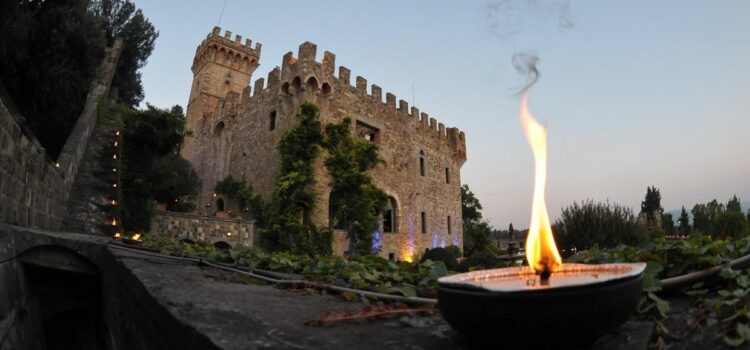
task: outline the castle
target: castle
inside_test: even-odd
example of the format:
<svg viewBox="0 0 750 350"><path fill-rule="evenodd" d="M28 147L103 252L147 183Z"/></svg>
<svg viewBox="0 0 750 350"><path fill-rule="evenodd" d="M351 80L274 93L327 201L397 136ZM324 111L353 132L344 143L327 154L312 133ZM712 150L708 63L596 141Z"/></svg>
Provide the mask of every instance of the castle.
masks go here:
<svg viewBox="0 0 750 350"><path fill-rule="evenodd" d="M381 88L373 84L368 91L366 80L358 75L353 86L350 80L350 70L341 66L335 76L335 54L325 51L320 62L316 61L316 45L309 42L300 45L297 58L290 52L284 55L281 68L277 67L268 73L267 82L262 78L256 80L252 88L248 85L260 61L261 44L252 45L248 38L244 43L238 34L233 40L228 30L222 36L220 27L215 27L197 48L192 67L194 77L186 113L186 129L192 133L185 141L181 154L193 164L202 181L197 208L198 214L226 216L244 209L232 205L231 199L213 193L214 184L228 175L245 180L253 186L254 192L268 199L272 191L278 170L277 142L296 121L295 115L299 105L308 100L319 107L321 124L338 123L346 117L352 118L352 131L358 136L378 144L381 157L386 161L372 170L373 182L389 195L390 201L383 215L381 230L375 233L375 245L381 256L410 261L414 255L433 247L463 244L461 209L460 170L466 159L465 135L456 128L448 128L414 107L386 92L384 103ZM329 226L330 176L323 164L324 155L316 161L314 190L320 195L313 216L314 223L321 226ZM334 230L333 253L342 254L349 245L344 231Z"/></svg>

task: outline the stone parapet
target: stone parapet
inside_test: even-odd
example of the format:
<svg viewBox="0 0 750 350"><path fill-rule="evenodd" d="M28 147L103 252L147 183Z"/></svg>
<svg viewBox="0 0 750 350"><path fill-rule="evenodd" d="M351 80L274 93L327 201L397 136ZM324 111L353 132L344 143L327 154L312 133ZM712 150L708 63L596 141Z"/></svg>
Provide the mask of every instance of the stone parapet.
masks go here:
<svg viewBox="0 0 750 350"><path fill-rule="evenodd" d="M151 229L153 233L168 236L178 240L189 240L195 242L205 242L213 244L220 242L224 242L232 246L239 244L251 247L254 246L254 240L256 236L256 230L255 221L240 219L227 219L191 214L171 212L159 212L154 215L151 222Z"/></svg>

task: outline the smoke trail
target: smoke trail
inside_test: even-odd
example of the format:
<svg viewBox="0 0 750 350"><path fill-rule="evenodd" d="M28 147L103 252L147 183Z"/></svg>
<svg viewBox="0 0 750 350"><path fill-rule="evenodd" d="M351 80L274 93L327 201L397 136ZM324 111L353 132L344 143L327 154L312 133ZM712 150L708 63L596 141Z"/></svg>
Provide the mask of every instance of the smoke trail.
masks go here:
<svg viewBox="0 0 750 350"><path fill-rule="evenodd" d="M537 66L540 59L537 54L525 52L526 53L515 53L512 57L512 64L518 73L526 77L526 82L522 88L517 93L517 95L521 95L524 93L536 83L541 75Z"/></svg>
<svg viewBox="0 0 750 350"><path fill-rule="evenodd" d="M573 19L569 0L500 0L490 2L486 4L486 17L488 29L496 36L504 40L510 39L520 33L527 26L535 26L541 25L549 21L550 17L556 20L558 29L563 32L572 29L575 25Z"/></svg>

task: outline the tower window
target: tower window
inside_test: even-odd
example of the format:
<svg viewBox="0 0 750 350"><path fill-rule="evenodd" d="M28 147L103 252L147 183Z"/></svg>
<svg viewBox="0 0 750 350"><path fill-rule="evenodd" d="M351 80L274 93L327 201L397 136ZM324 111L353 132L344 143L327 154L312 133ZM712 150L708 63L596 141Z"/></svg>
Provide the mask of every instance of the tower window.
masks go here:
<svg viewBox="0 0 750 350"><path fill-rule="evenodd" d="M356 127L355 131L357 136L361 138L370 142L376 143L380 143L380 133L379 129L364 123L357 121L356 123Z"/></svg>
<svg viewBox="0 0 750 350"><path fill-rule="evenodd" d="M383 212L383 233L391 233L396 231L396 207L397 205L395 199L390 196L385 209Z"/></svg>
<svg viewBox="0 0 750 350"><path fill-rule="evenodd" d="M421 212L421 233L425 234L427 233L427 229L426 227L427 223L426 214L425 212Z"/></svg>
<svg viewBox="0 0 750 350"><path fill-rule="evenodd" d="M421 176L425 176L425 154L423 150L420 150L420 157L419 161L420 167L420 174Z"/></svg>
<svg viewBox="0 0 750 350"><path fill-rule="evenodd" d="M276 126L276 111L272 111L269 116L269 130L274 130Z"/></svg>
<svg viewBox="0 0 750 350"><path fill-rule="evenodd" d="M447 167L445 167L445 180L446 184L450 184L450 177L449 168Z"/></svg>
<svg viewBox="0 0 750 350"><path fill-rule="evenodd" d="M452 233L452 221L451 216L447 216L447 232L450 236Z"/></svg>

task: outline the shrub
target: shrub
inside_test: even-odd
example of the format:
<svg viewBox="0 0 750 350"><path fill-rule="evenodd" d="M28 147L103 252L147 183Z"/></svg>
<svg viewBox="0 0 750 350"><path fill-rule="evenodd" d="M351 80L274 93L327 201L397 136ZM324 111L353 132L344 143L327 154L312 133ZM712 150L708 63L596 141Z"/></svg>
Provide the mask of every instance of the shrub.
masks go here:
<svg viewBox="0 0 750 350"><path fill-rule="evenodd" d="M442 261L449 270L456 270L458 266L457 258L461 255L456 253L457 249L450 249L439 247L428 250L423 255L419 262L423 262L427 260L438 261ZM452 246L456 248L458 247Z"/></svg>
<svg viewBox="0 0 750 350"><path fill-rule="evenodd" d="M482 269L486 269L502 267L506 267L512 265L512 262L506 262L499 259L496 255L487 252L483 252L478 254L473 255L465 259L459 264L457 268L459 272L464 272Z"/></svg>
<svg viewBox="0 0 750 350"><path fill-rule="evenodd" d="M570 206L563 209L561 217L556 223L554 232L556 241L562 252L587 249L597 245L603 248L608 248L623 244L635 246L648 240L649 234L645 226L639 224L631 209L607 202L603 203L595 203L590 199L579 204L575 202Z"/></svg>

